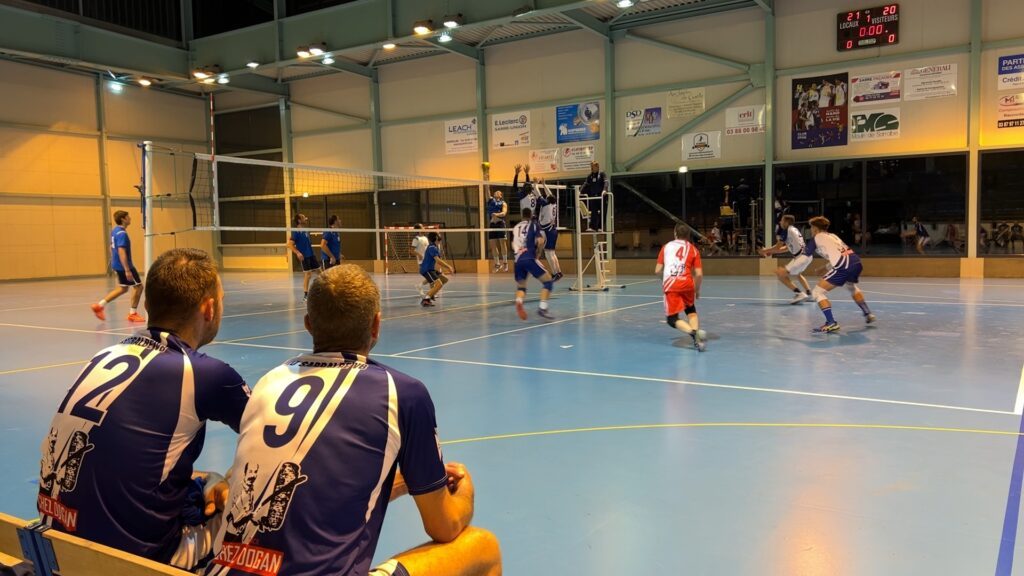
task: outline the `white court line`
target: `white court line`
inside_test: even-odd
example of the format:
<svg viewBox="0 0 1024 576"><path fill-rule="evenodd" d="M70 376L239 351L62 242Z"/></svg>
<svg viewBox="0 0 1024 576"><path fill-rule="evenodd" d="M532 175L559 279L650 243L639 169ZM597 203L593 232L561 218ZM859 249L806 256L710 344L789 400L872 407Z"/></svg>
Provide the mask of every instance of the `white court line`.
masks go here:
<svg viewBox="0 0 1024 576"><path fill-rule="evenodd" d="M431 358L399 355L373 354L373 357L384 357L479 366L580 376L663 383L676 384L698 387L781 394L897 405L1005 415L1015 415L1018 413L1007 411L896 400L780 389L700 382L684 380L591 372L490 363L439 358Z"/></svg>
<svg viewBox="0 0 1024 576"><path fill-rule="evenodd" d="M22 307L18 308L0 309L0 313L7 312L52 308L80 306L84 307L96 302L94 301L69 304L59 304L45 305Z"/></svg>
<svg viewBox="0 0 1024 576"><path fill-rule="evenodd" d="M0 323L0 327L26 328L31 329L72 332L75 333L102 334L120 336L126 336L130 334L123 334L124 331L130 331L134 332L137 328L121 328L103 331L68 328L20 324L6 323Z"/></svg>
<svg viewBox="0 0 1024 576"><path fill-rule="evenodd" d="M640 304L577 316L565 319L533 325L521 328L465 339L417 349L400 352L393 356L398 356L406 354L450 346L458 344L490 338L502 335L535 329L578 320L586 318L604 315L635 308L647 306L661 302L660 299L657 301Z"/></svg>
<svg viewBox="0 0 1024 576"><path fill-rule="evenodd" d="M1015 403L1014 413L1019 415L1024 414L1024 367L1022 367L1021 375Z"/></svg>

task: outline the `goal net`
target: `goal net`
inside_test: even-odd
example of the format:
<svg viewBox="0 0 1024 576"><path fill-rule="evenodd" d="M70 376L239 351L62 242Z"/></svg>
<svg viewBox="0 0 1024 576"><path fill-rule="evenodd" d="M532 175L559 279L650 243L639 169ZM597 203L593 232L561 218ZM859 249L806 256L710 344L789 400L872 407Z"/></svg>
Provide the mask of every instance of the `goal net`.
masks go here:
<svg viewBox="0 0 1024 576"><path fill-rule="evenodd" d="M446 245L446 240L443 225L436 223L422 223L422 229L417 229L413 223L400 226L384 226L384 233L385 252L384 250L385 270L386 274L405 273L419 273L418 265L419 261L414 242L417 236L427 236L432 232L438 233L440 239L438 243L440 257L455 268L454 259L450 258Z"/></svg>

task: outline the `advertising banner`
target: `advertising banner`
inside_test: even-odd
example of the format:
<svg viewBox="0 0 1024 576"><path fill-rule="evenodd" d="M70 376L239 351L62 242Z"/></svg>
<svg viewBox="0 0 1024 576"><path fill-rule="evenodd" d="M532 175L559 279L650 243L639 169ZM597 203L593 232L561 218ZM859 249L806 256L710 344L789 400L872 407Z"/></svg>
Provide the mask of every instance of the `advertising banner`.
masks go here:
<svg viewBox="0 0 1024 576"><path fill-rule="evenodd" d="M701 160L721 158L721 131L712 131L687 134L682 136L683 161L694 160Z"/></svg>
<svg viewBox="0 0 1024 576"><path fill-rule="evenodd" d="M660 134L662 125L662 107L630 110L625 113L626 125L625 136L629 138Z"/></svg>
<svg viewBox="0 0 1024 576"><path fill-rule="evenodd" d="M477 118L472 117L454 120L445 121L444 125L445 135L445 153L449 155L476 152L479 144L479 134L477 122Z"/></svg>
<svg viewBox="0 0 1024 576"><path fill-rule="evenodd" d="M491 117L491 139L493 148L505 148L528 147L530 143L530 111L496 114Z"/></svg>
<svg viewBox="0 0 1024 576"><path fill-rule="evenodd" d="M861 106L901 100L901 88L902 72L896 71L882 73L857 76L850 78L850 100L852 106Z"/></svg>
<svg viewBox="0 0 1024 576"><path fill-rule="evenodd" d="M593 101L585 103L556 107L556 121L557 127L556 142L560 144L573 142L599 140L600 134L600 102Z"/></svg>
<svg viewBox="0 0 1024 576"><path fill-rule="evenodd" d="M848 73L793 79L792 121L792 149L806 149L839 146L846 146L848 137Z"/></svg>

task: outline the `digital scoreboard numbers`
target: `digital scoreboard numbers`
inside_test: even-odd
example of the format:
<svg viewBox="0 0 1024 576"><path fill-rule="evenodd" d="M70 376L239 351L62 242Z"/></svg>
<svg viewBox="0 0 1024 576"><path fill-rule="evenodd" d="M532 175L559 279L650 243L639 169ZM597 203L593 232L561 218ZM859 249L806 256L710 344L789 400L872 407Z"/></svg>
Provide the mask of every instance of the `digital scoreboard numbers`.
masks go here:
<svg viewBox="0 0 1024 576"><path fill-rule="evenodd" d="M837 17L837 48L840 52L865 48L894 45L899 41L899 5L894 3L889 5L840 13Z"/></svg>

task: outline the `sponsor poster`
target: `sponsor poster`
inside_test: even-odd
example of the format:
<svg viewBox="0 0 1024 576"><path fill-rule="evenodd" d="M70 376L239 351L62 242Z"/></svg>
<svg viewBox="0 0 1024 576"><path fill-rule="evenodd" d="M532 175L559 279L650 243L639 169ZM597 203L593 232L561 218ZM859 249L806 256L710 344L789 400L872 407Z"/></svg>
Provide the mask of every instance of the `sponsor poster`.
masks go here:
<svg viewBox="0 0 1024 576"><path fill-rule="evenodd" d="M625 137L630 138L660 134L662 125L662 107L630 110L625 113L626 125Z"/></svg>
<svg viewBox="0 0 1024 576"><path fill-rule="evenodd" d="M574 142L598 140L600 136L600 102L593 101L584 103L556 107L556 121L557 127L556 142L560 144Z"/></svg>
<svg viewBox="0 0 1024 576"><path fill-rule="evenodd" d="M547 149L535 149L530 151L529 164L531 173L537 174L557 172L559 168L559 148L549 148Z"/></svg>
<svg viewBox="0 0 1024 576"><path fill-rule="evenodd" d="M705 88L696 88L694 89L673 90L668 92L666 112L668 118L678 118L689 119L697 116L704 112L705 108Z"/></svg>
<svg viewBox="0 0 1024 576"><path fill-rule="evenodd" d="M908 101L934 99L955 96L957 92L957 64L948 64L909 69L904 72L904 100Z"/></svg>
<svg viewBox="0 0 1024 576"><path fill-rule="evenodd" d="M1016 54L1018 55L1000 56L998 66L998 90L1004 90L1020 88L1024 88L1024 54Z"/></svg>
<svg viewBox="0 0 1024 576"><path fill-rule="evenodd" d="M792 81L793 93L791 109L792 139L792 149L806 149L839 146L846 146L848 138L848 73L842 73L803 78L797 78Z"/></svg>
<svg viewBox="0 0 1024 576"><path fill-rule="evenodd" d="M693 160L700 160L721 158L721 131L711 131L686 134L682 136L682 155L684 161Z"/></svg>
<svg viewBox="0 0 1024 576"><path fill-rule="evenodd" d="M997 124L997 128L1024 128L1024 93L1018 93L999 97L998 101Z"/></svg>
<svg viewBox="0 0 1024 576"><path fill-rule="evenodd" d="M765 133L765 105L752 105L750 106L733 107L726 109L726 136Z"/></svg>
<svg viewBox="0 0 1024 576"><path fill-rule="evenodd" d="M854 111L850 116L850 139L854 142L862 142L886 139L900 138L900 108L896 107L875 109Z"/></svg>
<svg viewBox="0 0 1024 576"><path fill-rule="evenodd" d="M479 135L477 121L476 117L470 117L456 120L445 121L444 125L445 135L445 153L449 155L474 152L478 151Z"/></svg>
<svg viewBox="0 0 1024 576"><path fill-rule="evenodd" d="M901 89L902 71L891 71L882 73L855 76L850 79L850 101L852 106L860 106L899 101L901 97Z"/></svg>
<svg viewBox="0 0 1024 576"><path fill-rule="evenodd" d="M595 157L595 145L575 145L561 147L561 163L563 171L573 171L590 170L590 165Z"/></svg>
<svg viewBox="0 0 1024 576"><path fill-rule="evenodd" d="M496 114L491 117L491 139L493 148L507 148L526 147L530 145L531 120L529 111L500 114Z"/></svg>

